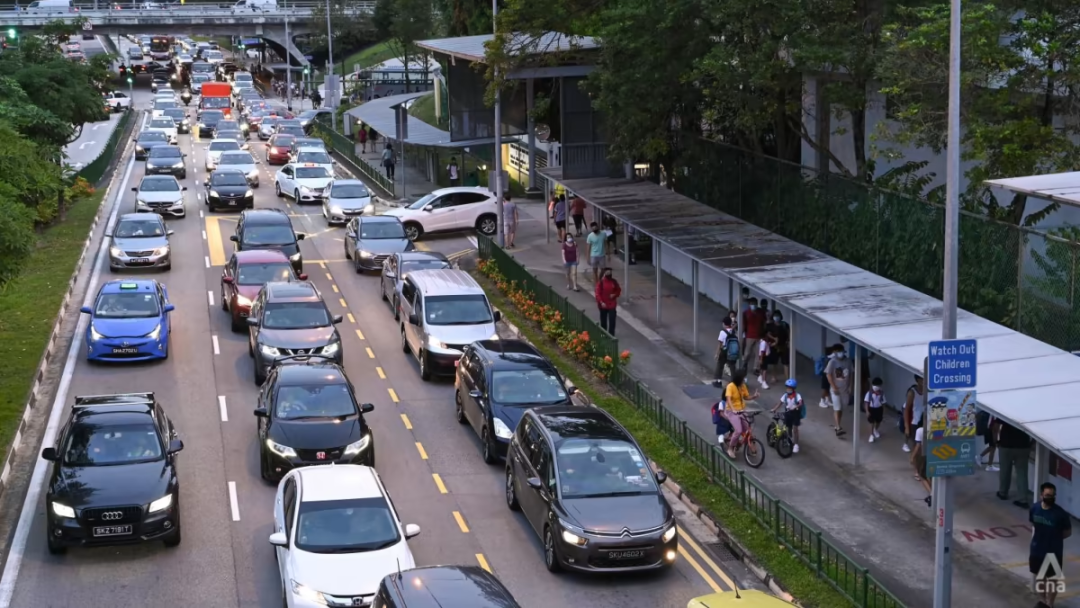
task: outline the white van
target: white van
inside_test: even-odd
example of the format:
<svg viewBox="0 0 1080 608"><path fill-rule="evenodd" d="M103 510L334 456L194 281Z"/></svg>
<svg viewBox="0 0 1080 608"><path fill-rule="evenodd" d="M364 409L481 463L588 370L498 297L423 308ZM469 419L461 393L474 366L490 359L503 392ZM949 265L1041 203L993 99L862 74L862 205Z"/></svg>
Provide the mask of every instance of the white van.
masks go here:
<svg viewBox="0 0 1080 608"><path fill-rule="evenodd" d="M26 6L27 12L46 12L50 13L69 12L77 12L71 0L35 0Z"/></svg>
<svg viewBox="0 0 1080 608"><path fill-rule="evenodd" d="M278 6L277 0L239 0L234 6L234 10L268 11L277 10Z"/></svg>

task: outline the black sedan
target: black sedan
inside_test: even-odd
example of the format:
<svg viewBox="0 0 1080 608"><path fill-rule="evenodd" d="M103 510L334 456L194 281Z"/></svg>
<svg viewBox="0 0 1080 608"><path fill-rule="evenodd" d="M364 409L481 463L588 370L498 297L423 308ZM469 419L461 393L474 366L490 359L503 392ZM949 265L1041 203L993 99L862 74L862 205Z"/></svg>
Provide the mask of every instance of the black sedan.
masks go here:
<svg viewBox="0 0 1080 608"><path fill-rule="evenodd" d="M143 131L137 137L135 141L135 160L146 160L148 156L150 148L157 146L169 146L168 136L163 131Z"/></svg>
<svg viewBox="0 0 1080 608"><path fill-rule="evenodd" d="M386 259L392 254L412 251L416 246L406 237L402 222L395 216L360 216L352 219L346 227L344 242L345 258L353 260L356 272L361 273L366 270L381 270Z"/></svg>
<svg viewBox="0 0 1080 608"><path fill-rule="evenodd" d="M242 171L233 169L219 169L214 171L205 183L207 191L206 198L206 203L210 211L215 211L222 208L237 210L254 208L254 194L249 185L246 176Z"/></svg>
<svg viewBox="0 0 1080 608"><path fill-rule="evenodd" d="M261 391L255 414L258 419L258 434L260 449L260 473L264 480L277 481L295 467L324 464L358 464L375 467L375 450L372 430L365 421L364 414L374 411L372 404L357 404L351 385L340 366L329 357L309 356L292 356L278 359L273 366Z"/></svg>
<svg viewBox="0 0 1080 608"><path fill-rule="evenodd" d="M155 146L150 149L146 161L145 171L146 175L159 174L173 175L180 179L185 179L187 175L185 160L185 155L178 146L169 146Z"/></svg>
<svg viewBox="0 0 1080 608"><path fill-rule="evenodd" d="M224 113L220 110L205 110L198 116L198 121L197 136L204 138L214 138L215 136L218 124L225 119Z"/></svg>
<svg viewBox="0 0 1080 608"><path fill-rule="evenodd" d="M183 444L153 393L134 393L75 398L75 403L54 447L43 448L42 457L53 463L46 499L46 536L49 553L60 554L73 545L108 545L160 540L170 547L181 543L179 487L175 466L176 454L183 449Z"/></svg>

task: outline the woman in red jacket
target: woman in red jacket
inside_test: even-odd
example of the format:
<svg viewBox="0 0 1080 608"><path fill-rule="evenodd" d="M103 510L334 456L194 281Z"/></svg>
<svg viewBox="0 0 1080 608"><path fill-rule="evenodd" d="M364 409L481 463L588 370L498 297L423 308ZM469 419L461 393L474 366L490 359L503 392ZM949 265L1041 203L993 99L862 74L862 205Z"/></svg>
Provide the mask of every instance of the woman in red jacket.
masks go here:
<svg viewBox="0 0 1080 608"><path fill-rule="evenodd" d="M621 294L621 285L613 278L611 268L603 268L600 281L596 285L595 296L599 310L600 322L601 327L611 335L615 333L617 306L617 301Z"/></svg>

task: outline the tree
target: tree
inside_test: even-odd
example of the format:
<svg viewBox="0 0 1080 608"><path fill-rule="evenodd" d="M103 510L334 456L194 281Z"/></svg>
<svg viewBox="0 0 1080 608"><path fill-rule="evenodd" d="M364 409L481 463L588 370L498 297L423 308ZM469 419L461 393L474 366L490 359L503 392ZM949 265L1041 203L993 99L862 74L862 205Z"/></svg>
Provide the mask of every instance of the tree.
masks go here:
<svg viewBox="0 0 1080 608"><path fill-rule="evenodd" d="M378 37L385 40L395 55L402 58L407 69L411 60L427 65L430 54L415 46L415 42L429 38L434 35L436 20L435 9L432 0L377 0L372 19ZM409 70L405 70L405 91L409 92Z"/></svg>
<svg viewBox="0 0 1080 608"><path fill-rule="evenodd" d="M486 0L435 0L436 13L440 16L440 25L446 36L452 37L491 34L493 24L491 6L490 2Z"/></svg>
<svg viewBox="0 0 1080 608"><path fill-rule="evenodd" d="M349 53L378 42L371 17L367 14L358 10L355 5L348 4L342 0L336 0L329 5L329 21L332 25L332 34L336 59L343 60ZM311 31L310 40L313 54L329 56L329 47L327 41L327 6L323 3L316 3L307 24Z"/></svg>

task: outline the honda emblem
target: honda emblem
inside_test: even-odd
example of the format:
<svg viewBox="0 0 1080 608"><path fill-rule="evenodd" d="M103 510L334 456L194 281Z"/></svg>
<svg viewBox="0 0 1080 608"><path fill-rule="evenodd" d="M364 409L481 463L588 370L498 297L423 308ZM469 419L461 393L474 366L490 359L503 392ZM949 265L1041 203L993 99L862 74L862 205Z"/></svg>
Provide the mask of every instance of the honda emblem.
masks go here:
<svg viewBox="0 0 1080 608"><path fill-rule="evenodd" d="M325 460L326 458L326 452L321 451L316 453L316 458L319 460Z"/></svg>

